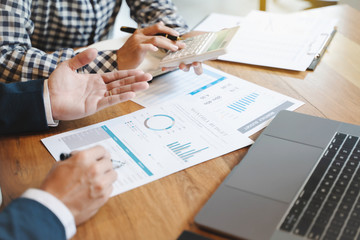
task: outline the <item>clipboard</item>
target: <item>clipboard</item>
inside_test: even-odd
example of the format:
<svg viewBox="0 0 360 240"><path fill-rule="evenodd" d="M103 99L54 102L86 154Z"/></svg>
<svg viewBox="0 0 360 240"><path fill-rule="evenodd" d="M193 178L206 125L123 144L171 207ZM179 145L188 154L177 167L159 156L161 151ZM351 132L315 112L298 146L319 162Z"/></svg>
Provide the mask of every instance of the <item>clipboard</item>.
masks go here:
<svg viewBox="0 0 360 240"><path fill-rule="evenodd" d="M331 33L326 35L323 41L322 42L321 47L315 52L317 53L313 52L310 48L308 54L315 54L315 56L313 60L307 69L308 70L315 70L316 67L320 61L330 43L334 36L337 31L336 26Z"/></svg>

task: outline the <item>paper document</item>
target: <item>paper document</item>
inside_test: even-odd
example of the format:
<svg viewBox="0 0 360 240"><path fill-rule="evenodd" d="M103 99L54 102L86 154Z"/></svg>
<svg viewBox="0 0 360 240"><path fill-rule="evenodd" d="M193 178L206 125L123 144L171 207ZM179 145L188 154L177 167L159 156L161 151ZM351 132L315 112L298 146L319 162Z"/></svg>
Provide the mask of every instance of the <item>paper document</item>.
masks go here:
<svg viewBox="0 0 360 240"><path fill-rule="evenodd" d="M209 116L200 112L198 108L184 102L180 103L173 102L167 104L146 108L130 114L83 128L42 139L43 143L55 159L59 160L60 154L83 149L99 144L105 147L111 154L118 176L112 196L116 195L150 182L189 167L249 145L254 143L238 131L229 129L227 125L216 121Z"/></svg>
<svg viewBox="0 0 360 240"><path fill-rule="evenodd" d="M244 18L242 17L231 15L216 13L211 13L193 29L194 31L215 32L219 31L226 28L230 28L238 26L240 26L241 22Z"/></svg>
<svg viewBox="0 0 360 240"><path fill-rule="evenodd" d="M217 59L223 60L250 64L271 67L300 71L305 71L310 65L314 59L322 50L330 37L337 23L336 19L308 16L305 12L286 14L281 14L258 11L253 11L241 21L241 27L231 43L230 49L229 53L221 56ZM227 17L220 15L210 15L195 29L201 31L205 30L207 31L211 30L210 25L211 22L221 22L222 19L227 20ZM213 31L216 31L216 26Z"/></svg>
<svg viewBox="0 0 360 240"><path fill-rule="evenodd" d="M203 65L204 74L198 76L192 72L185 73L185 72L178 70L156 78L151 84L150 89L139 94L134 100L137 103L147 107L176 99L180 102L187 102L197 107L202 114L212 116L228 126L239 131L247 136L251 135L265 127L276 115L280 110L294 110L303 105L303 102L270 90L236 77L206 65Z"/></svg>

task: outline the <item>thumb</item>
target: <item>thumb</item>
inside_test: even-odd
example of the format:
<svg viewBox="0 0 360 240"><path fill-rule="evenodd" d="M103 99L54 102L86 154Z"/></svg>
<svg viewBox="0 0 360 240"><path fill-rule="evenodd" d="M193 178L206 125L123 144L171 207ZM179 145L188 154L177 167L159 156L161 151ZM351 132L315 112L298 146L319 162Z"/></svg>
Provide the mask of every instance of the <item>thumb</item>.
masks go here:
<svg viewBox="0 0 360 240"><path fill-rule="evenodd" d="M83 66L89 63L95 59L97 55L97 50L93 48L89 48L91 49L86 49L86 50L78 54L69 60L68 61L68 66L74 71Z"/></svg>

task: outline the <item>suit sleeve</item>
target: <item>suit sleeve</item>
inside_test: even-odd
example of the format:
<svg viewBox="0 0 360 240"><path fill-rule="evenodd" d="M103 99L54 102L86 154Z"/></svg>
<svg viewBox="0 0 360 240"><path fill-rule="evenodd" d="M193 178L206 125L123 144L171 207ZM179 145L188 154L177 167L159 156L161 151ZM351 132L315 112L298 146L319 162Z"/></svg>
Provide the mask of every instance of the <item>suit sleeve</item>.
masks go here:
<svg viewBox="0 0 360 240"><path fill-rule="evenodd" d="M11 83L8 84L0 83L0 134L5 134L21 132L36 131L46 130L48 128L43 97L43 88L44 80L33 80L35 81Z"/></svg>
<svg viewBox="0 0 360 240"><path fill-rule="evenodd" d="M30 239L45 240L66 240L65 230L59 219L46 207L36 201L24 198L19 198L14 201L0 213L0 239L5 240L26 240Z"/></svg>

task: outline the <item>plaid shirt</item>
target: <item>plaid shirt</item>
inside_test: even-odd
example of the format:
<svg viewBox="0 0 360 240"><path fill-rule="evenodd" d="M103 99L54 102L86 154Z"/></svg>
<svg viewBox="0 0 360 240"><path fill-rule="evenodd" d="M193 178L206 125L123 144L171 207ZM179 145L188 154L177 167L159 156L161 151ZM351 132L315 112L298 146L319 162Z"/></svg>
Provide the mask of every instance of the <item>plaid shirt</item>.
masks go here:
<svg viewBox="0 0 360 240"><path fill-rule="evenodd" d="M47 78L59 63L76 55L72 48L83 47L105 39L113 25L118 12L121 6L122 0L1 0L0 5L0 81L10 82L17 81L25 81L33 79ZM177 14L176 9L171 0L125 0L130 7L131 16L142 28L160 21L182 33L187 32L187 26L182 18ZM94 73L98 73L111 71L117 68L116 57L116 51L100 51L97 58L78 72Z"/></svg>

